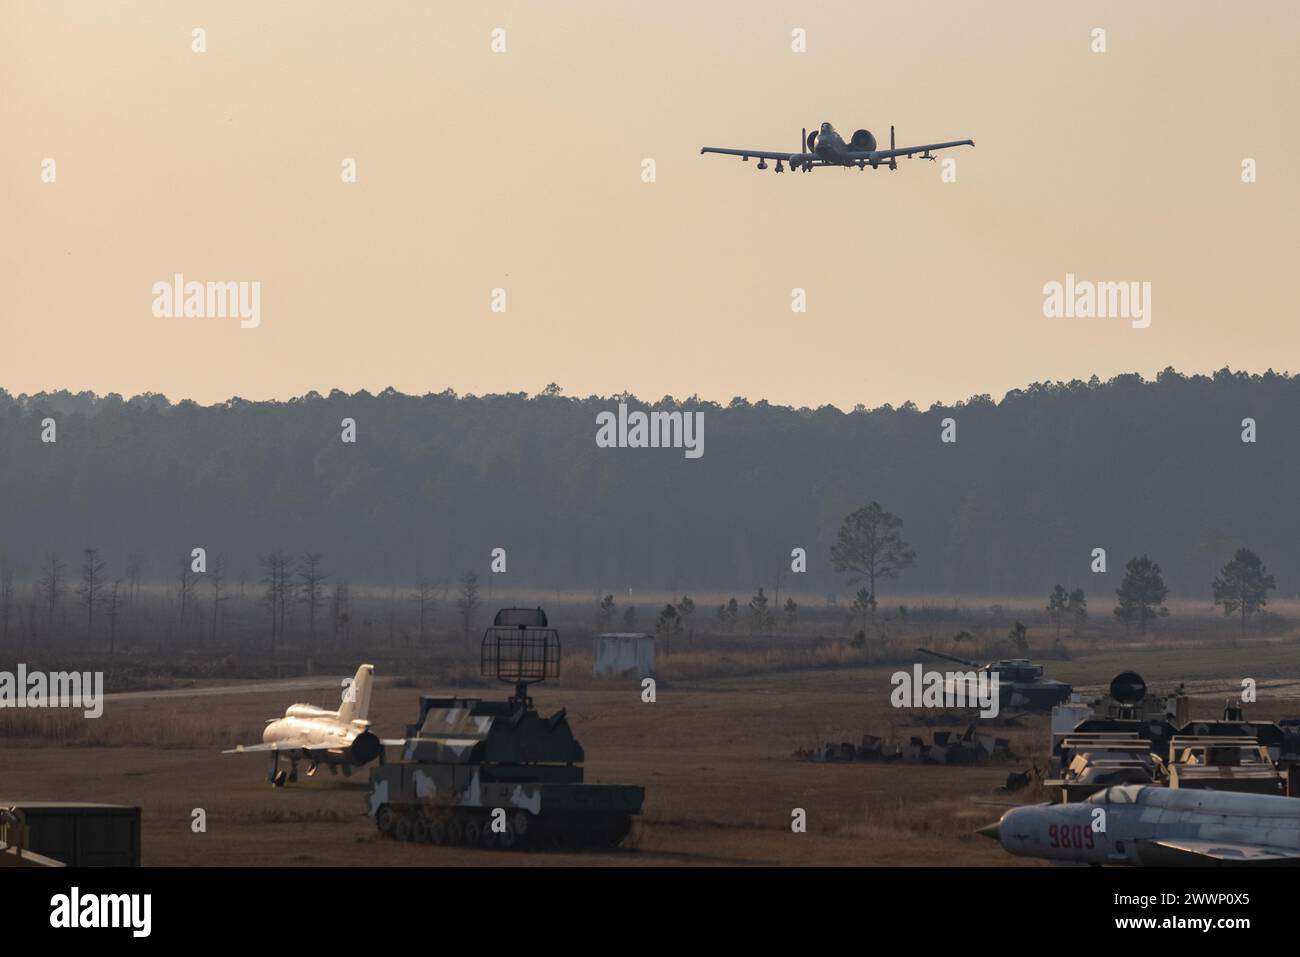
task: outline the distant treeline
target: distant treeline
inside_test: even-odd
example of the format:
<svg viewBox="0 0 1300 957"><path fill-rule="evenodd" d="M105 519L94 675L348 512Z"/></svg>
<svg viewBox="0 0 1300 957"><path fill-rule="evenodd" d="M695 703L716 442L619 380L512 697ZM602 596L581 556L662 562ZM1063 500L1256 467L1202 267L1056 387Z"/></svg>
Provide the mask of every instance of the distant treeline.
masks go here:
<svg viewBox="0 0 1300 957"><path fill-rule="evenodd" d="M0 558L21 580L34 581L47 555L61 555L74 569L85 548L94 546L110 563L141 554L160 578L198 546L256 580L258 558L279 549L326 554L332 576L356 583L455 582L469 568L488 579L494 547L507 550L503 587L749 592L780 577L783 592L855 592L831 567L830 549L846 515L874 500L900 518L916 564L880 588L883 605L891 592L1044 596L1061 581L1100 597L1118 587L1126 560L1142 553L1159 562L1172 596L1210 600L1210 582L1239 545L1256 550L1278 581L1278 598L1300 593L1300 379L1273 373L1184 377L1168 369L1151 383L1136 375L1033 387L947 406L796 409L737 399L725 406L695 399L645 402L628 395L574 399L552 386L545 393L484 396L314 393L286 402L171 403L163 397L56 393L0 398ZM597 448L597 416L622 402L632 409L703 411L704 455L689 460L679 448ZM1091 575L1092 549L1107 550L1108 574ZM807 575L790 573L793 548L807 550ZM355 420L355 443L343 442L344 419ZM955 442L940 441L948 418L955 421ZM1255 442L1243 442L1244 419L1253 419Z"/></svg>

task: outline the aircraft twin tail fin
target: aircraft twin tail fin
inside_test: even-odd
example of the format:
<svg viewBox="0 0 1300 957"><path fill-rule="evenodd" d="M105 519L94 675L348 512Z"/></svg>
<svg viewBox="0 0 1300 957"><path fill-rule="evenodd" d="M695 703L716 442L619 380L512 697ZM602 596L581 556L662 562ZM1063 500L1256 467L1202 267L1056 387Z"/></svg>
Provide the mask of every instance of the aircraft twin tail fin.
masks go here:
<svg viewBox="0 0 1300 957"><path fill-rule="evenodd" d="M372 688L374 668L373 664L363 664L358 669L351 683L346 689L338 713L339 721L367 720Z"/></svg>

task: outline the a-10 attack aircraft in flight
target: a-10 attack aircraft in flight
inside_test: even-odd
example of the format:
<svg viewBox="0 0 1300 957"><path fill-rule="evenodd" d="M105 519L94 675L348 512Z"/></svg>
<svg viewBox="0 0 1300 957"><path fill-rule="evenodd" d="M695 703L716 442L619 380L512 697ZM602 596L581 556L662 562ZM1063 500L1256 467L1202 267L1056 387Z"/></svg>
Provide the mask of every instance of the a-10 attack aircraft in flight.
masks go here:
<svg viewBox="0 0 1300 957"><path fill-rule="evenodd" d="M1016 807L1006 812L999 822L977 832L995 839L1013 855L1095 865L1116 864L1147 866L1226 865L1300 865L1300 799L1275 795L1136 785L1113 785L1078 803Z"/></svg>
<svg viewBox="0 0 1300 957"><path fill-rule="evenodd" d="M858 129L847 143L829 122L823 122L820 130L809 134L805 128L801 136L800 150L796 152L708 147L702 147L701 153L714 153L739 156L746 162L751 156L758 158L757 169L767 169L767 160L776 160L776 173L784 172L784 164L788 162L792 170L797 169L806 172L814 168L829 166L867 168L877 169L882 163L892 170L897 169L896 157L903 156L912 157L918 153L922 159L936 160L931 151L976 144L970 139L897 148L894 141L894 127L890 126L890 149L878 149L874 135L866 129Z"/></svg>
<svg viewBox="0 0 1300 957"><path fill-rule="evenodd" d="M266 752L271 756L267 779L277 787L298 780L298 761L309 761L308 776L313 775L322 763L334 774L341 768L347 777L353 768L364 765L378 757L382 759L384 746L401 741L383 741L371 731L368 716L374 669L373 664L362 664L345 688L339 709L334 711L307 704L294 704L287 708L283 717L267 721L261 744L240 746L221 752L226 754ZM288 773L278 767L281 753L289 757L292 766Z"/></svg>

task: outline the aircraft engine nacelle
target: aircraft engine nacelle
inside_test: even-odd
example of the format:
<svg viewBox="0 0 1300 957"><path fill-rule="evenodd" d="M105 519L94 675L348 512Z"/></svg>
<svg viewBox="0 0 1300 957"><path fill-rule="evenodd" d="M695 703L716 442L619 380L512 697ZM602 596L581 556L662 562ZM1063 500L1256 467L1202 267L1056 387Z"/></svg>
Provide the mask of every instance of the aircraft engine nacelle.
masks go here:
<svg viewBox="0 0 1300 957"><path fill-rule="evenodd" d="M349 748L353 762L358 765L364 765L378 757L382 749L382 745L379 738L370 731L363 731L354 738Z"/></svg>
<svg viewBox="0 0 1300 957"><path fill-rule="evenodd" d="M877 147L877 142L873 134L869 131L865 129L860 129L854 132L850 142L853 149L860 151L874 151Z"/></svg>

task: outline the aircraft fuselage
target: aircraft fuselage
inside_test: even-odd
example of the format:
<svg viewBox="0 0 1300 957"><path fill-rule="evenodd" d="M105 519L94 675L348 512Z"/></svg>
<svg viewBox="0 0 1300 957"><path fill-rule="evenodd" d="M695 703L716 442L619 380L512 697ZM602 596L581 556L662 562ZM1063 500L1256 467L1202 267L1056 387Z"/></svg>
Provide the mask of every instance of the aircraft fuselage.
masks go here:
<svg viewBox="0 0 1300 957"><path fill-rule="evenodd" d="M1300 864L1300 799L1270 795L1166 788L1147 785L1118 785L1100 790L1083 803L1025 806L1006 811L1000 822L979 831L998 840L1010 854L1064 862L1150 866L1200 864Z"/></svg>
<svg viewBox="0 0 1300 957"><path fill-rule="evenodd" d="M818 137L814 151L821 160L834 165L852 166L857 164L857 160L850 160L847 156L847 145L841 136L828 124L823 124L822 130Z"/></svg>
<svg viewBox="0 0 1300 957"><path fill-rule="evenodd" d="M349 748L358 733L365 730L364 723L359 727L341 723L336 717L326 717L333 712L326 712L317 718L290 714L269 722L264 729L262 737L263 743L270 744L308 739L314 743L310 752L305 749L284 753L329 764L349 764L354 762Z"/></svg>

